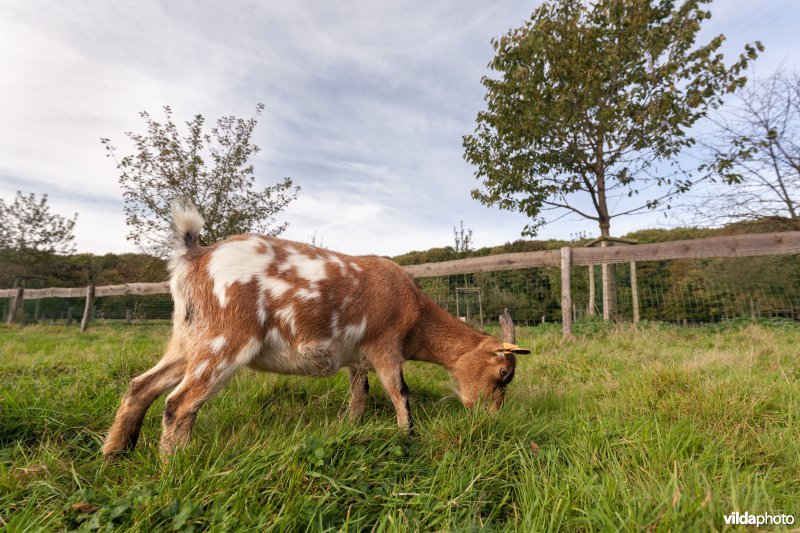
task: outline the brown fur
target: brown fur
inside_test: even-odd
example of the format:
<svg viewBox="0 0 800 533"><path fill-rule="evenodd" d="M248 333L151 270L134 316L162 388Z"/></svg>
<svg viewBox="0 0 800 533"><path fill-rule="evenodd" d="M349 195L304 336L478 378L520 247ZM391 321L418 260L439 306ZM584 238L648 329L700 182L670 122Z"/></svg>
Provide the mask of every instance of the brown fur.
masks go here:
<svg viewBox="0 0 800 533"><path fill-rule="evenodd" d="M438 363L449 370L457 382L461 401L470 408L483 399L500 408L506 386L513 376L516 358L510 353L502 354L503 344L496 338L476 331L437 306L398 265L380 257L352 257L303 244L262 236L242 235L207 247L187 246L172 261L172 288L175 307L173 334L163 359L155 367L134 379L119 408L102 451L108 456L134 447L146 411L154 399L171 387L177 386L167 399L164 411L161 451L167 455L188 441L197 412L242 366L288 374L330 375L343 366L349 367L351 386L350 417L357 420L362 414L368 387L368 371L373 368L396 408L398 425L411 427L407 388L403 376L403 364L407 359ZM242 247L252 245L252 253L269 259L263 272L282 295L261 288L256 274L226 285L224 307L215 293L215 278L210 269L215 253L225 254L237 241ZM300 261L302 268L322 265L322 269L304 273L290 261ZM254 257L243 255L231 264L236 268Z"/></svg>

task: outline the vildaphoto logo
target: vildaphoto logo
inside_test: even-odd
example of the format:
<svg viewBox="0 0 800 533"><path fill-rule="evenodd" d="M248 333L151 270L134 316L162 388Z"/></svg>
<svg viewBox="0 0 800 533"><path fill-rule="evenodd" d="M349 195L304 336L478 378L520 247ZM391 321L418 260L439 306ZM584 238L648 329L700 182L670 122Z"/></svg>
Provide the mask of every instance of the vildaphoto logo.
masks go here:
<svg viewBox="0 0 800 533"><path fill-rule="evenodd" d="M760 514L752 514L748 512L740 513L737 511L724 516L725 525L754 525L757 527L764 525L793 525L795 522L795 517L791 515L778 514L772 515L766 513Z"/></svg>

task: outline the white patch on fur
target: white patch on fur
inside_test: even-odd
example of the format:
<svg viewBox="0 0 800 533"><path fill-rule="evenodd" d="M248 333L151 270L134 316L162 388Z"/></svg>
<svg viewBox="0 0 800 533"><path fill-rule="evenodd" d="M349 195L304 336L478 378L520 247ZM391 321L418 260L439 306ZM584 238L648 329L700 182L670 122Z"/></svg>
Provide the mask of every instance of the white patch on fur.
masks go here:
<svg viewBox="0 0 800 533"><path fill-rule="evenodd" d="M338 313L334 311L331 318L331 324L332 336L335 337L339 336L339 327L338 329L339 321L339 317Z"/></svg>
<svg viewBox="0 0 800 533"><path fill-rule="evenodd" d="M265 337L265 340L269 347L279 347L283 348L288 346L287 341L282 337L279 329L275 327L269 329Z"/></svg>
<svg viewBox="0 0 800 533"><path fill-rule="evenodd" d="M257 314L260 324L264 324L267 319L267 306L265 292L269 292L273 299L279 298L291 288L291 284L280 278L263 275L259 277L259 291L257 303Z"/></svg>
<svg viewBox="0 0 800 533"><path fill-rule="evenodd" d="M348 295L343 298L343 299L340 305L340 308L343 312L352 300L352 296Z"/></svg>
<svg viewBox="0 0 800 533"><path fill-rule="evenodd" d="M335 255L331 255L329 258L329 262L330 262L337 265L340 269L344 269L345 265L344 261L339 257Z"/></svg>
<svg viewBox="0 0 800 533"><path fill-rule="evenodd" d="M265 344L263 349L258 356L253 359L250 363L250 367L260 371L275 372L286 374L294 374L297 364L297 356L290 343L281 334L279 328L273 327L268 330L265 339Z"/></svg>
<svg viewBox="0 0 800 533"><path fill-rule="evenodd" d="M178 396L189 380L185 375L184 377L167 397L166 399L166 403L170 402L170 400Z"/></svg>
<svg viewBox="0 0 800 533"><path fill-rule="evenodd" d="M203 373L207 367L209 363L208 360L205 360L200 363L194 368L193 373L193 374L196 379L200 379L201 378Z"/></svg>
<svg viewBox="0 0 800 533"><path fill-rule="evenodd" d="M342 336L344 344L352 349L363 340L366 330L366 318L363 318L359 325L348 325L343 328Z"/></svg>
<svg viewBox="0 0 800 533"><path fill-rule="evenodd" d="M251 337L245 345L236 356L235 362L237 367L249 364L254 357L258 354L264 344L255 337Z"/></svg>
<svg viewBox="0 0 800 533"><path fill-rule="evenodd" d="M258 237L252 237L245 240L226 242L222 244L213 252L208 265L208 272L213 284L213 291L220 303L221 308L227 304L226 292L228 287L235 283L247 283L256 277L262 285L268 265L274 260L274 255L271 245L266 241ZM264 245L267 251L260 253L257 249Z"/></svg>
<svg viewBox="0 0 800 533"><path fill-rule="evenodd" d="M169 284L174 304L173 320L176 325L183 325L185 320L186 312L186 298L185 294L186 290L186 278L187 263L180 257L176 256L171 259L169 264L171 272L170 280Z"/></svg>
<svg viewBox="0 0 800 533"><path fill-rule="evenodd" d="M280 319L284 324L288 325L293 335L297 334L296 333L296 326L294 318L295 313L293 305L290 304L286 307L280 309L274 313L276 317Z"/></svg>
<svg viewBox="0 0 800 533"><path fill-rule="evenodd" d="M333 375L341 366L334 350L334 339L327 339L320 341L307 341L294 346L286 339L282 337L278 328L270 328L265 337L266 343L263 350L250 362L249 366L256 370L294 375L323 376Z"/></svg>
<svg viewBox="0 0 800 533"><path fill-rule="evenodd" d="M295 292L295 296L300 299L305 300L309 300L319 298L321 295L319 291L305 288L301 288Z"/></svg>
<svg viewBox="0 0 800 533"><path fill-rule="evenodd" d="M354 262L350 262L349 265L352 269L358 272L362 272L363 269L357 264Z"/></svg>
<svg viewBox="0 0 800 533"><path fill-rule="evenodd" d="M292 287L291 284L280 278L267 276L264 276L261 282L261 288L269 292L272 298L279 298Z"/></svg>
<svg viewBox="0 0 800 533"><path fill-rule="evenodd" d="M303 254L299 254L295 253L290 255L281 265L279 268L280 271L287 271L293 267L297 270L297 275L311 283L315 283L326 278L325 265L327 264L325 260L316 258L311 258Z"/></svg>
<svg viewBox="0 0 800 533"><path fill-rule="evenodd" d="M212 350L215 354L220 352L226 344L226 340L224 336L218 336L211 340L209 343Z"/></svg>

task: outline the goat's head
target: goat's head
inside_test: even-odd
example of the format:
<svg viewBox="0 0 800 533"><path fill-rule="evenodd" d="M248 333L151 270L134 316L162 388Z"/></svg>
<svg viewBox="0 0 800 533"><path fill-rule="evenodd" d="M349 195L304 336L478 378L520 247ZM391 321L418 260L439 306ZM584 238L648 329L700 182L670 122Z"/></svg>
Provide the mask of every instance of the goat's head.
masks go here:
<svg viewBox="0 0 800 533"><path fill-rule="evenodd" d="M473 350L460 357L452 370L454 376L458 384L460 399L468 409L481 402L487 402L494 408L499 409L503 403L507 385L513 380L516 364L516 354L527 354L531 351L490 337L482 342Z"/></svg>

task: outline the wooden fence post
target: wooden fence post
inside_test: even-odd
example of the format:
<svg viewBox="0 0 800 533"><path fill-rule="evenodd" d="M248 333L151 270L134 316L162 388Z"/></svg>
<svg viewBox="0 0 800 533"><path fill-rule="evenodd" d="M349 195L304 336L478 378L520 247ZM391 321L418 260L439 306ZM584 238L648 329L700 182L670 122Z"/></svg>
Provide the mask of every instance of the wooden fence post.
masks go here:
<svg viewBox="0 0 800 533"><path fill-rule="evenodd" d="M80 329L83 333L87 328L92 315L95 291L94 283L93 260L93 255L90 254L88 260L88 278L89 284L86 291L86 299L83 317L81 323Z"/></svg>
<svg viewBox="0 0 800 533"><path fill-rule="evenodd" d="M7 324L11 324L14 322L15 318L20 306L22 305L24 293L24 287L19 285L16 289L9 311L6 321Z"/></svg>
<svg viewBox="0 0 800 533"><path fill-rule="evenodd" d="M130 324L131 322L131 310L130 308L126 308L125 318L126 324Z"/></svg>
<svg viewBox="0 0 800 533"><path fill-rule="evenodd" d="M563 335L566 337L572 337L572 312L571 289L571 248L567 247L561 247L561 302Z"/></svg>
<svg viewBox="0 0 800 533"><path fill-rule="evenodd" d="M67 310L66 319L66 325L68 326L72 324L73 316L73 307L69 306Z"/></svg>
<svg viewBox="0 0 800 533"><path fill-rule="evenodd" d="M89 322L91 314L92 306L94 298L95 289L94 284L87 286L86 299L83 317L81 323L81 332L84 332L88 327Z"/></svg>
<svg viewBox="0 0 800 533"><path fill-rule="evenodd" d="M588 314L591 318L595 316L596 304L596 294L594 272L595 274L594 265L588 265L589 279L589 297Z"/></svg>
<svg viewBox="0 0 800 533"><path fill-rule="evenodd" d="M637 280L636 266L636 262L632 261L630 264L630 269L631 287L633 310L633 323L638 324L640 320L640 315L639 302Z"/></svg>

